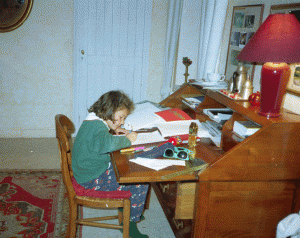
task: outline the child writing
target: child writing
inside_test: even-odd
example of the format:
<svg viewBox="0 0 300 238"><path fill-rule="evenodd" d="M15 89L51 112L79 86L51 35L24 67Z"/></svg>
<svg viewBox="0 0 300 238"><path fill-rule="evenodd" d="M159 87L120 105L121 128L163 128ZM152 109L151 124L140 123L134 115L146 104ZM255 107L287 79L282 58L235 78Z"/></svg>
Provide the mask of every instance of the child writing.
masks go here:
<svg viewBox="0 0 300 238"><path fill-rule="evenodd" d="M128 131L121 128L126 118L134 109L134 104L127 95L120 91L111 91L102 95L88 110L89 114L80 127L73 146L72 159L72 167L74 176L77 182L87 189L92 189L102 191L129 190L133 194L130 198L131 203L130 224L130 237L149 237L140 233L135 223L139 221L144 208L144 205L148 189L148 185L121 185L117 183L115 174L111 163L110 152L131 146L131 143L135 141L137 137L137 133ZM109 133L109 130L113 130L117 134L125 134L125 136L115 136Z"/></svg>

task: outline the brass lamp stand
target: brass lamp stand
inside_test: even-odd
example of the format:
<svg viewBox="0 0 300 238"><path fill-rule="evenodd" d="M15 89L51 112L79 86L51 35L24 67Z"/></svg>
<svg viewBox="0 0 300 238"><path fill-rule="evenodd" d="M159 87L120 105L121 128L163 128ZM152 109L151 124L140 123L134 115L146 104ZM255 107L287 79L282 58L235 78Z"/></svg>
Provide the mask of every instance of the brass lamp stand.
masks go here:
<svg viewBox="0 0 300 238"><path fill-rule="evenodd" d="M187 58L189 57L183 57L183 62L182 60L183 64L187 67L186 68L185 74L183 74L185 77L185 81L184 85L188 83L188 76L189 76L188 72L188 68L192 63L193 62L189 59Z"/></svg>

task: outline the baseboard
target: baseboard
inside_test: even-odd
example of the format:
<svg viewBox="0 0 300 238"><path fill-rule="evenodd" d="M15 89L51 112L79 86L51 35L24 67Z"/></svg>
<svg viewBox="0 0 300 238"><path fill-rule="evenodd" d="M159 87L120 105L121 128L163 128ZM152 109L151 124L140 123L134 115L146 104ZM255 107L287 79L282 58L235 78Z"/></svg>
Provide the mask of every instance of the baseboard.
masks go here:
<svg viewBox="0 0 300 238"><path fill-rule="evenodd" d="M52 137L56 137L56 134L55 129L3 129L5 130L0 130L0 137L3 138L37 138Z"/></svg>

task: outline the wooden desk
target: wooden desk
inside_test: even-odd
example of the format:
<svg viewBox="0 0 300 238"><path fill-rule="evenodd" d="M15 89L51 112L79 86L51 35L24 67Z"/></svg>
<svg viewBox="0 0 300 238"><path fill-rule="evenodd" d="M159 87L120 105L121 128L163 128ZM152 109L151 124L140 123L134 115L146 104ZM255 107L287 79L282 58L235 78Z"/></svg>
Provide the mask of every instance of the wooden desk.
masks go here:
<svg viewBox="0 0 300 238"><path fill-rule="evenodd" d="M117 152L113 154L113 162L119 182L152 182L153 186L176 237L205 237L209 238L232 237L275 237L278 222L291 213L299 213L300 207L300 116L292 114L285 110L281 111L281 117L269 119L258 115L259 108L252 107L248 102L238 102L228 98L219 93L208 90L203 90L197 86L187 84L162 101L161 105L180 108L201 121L210 120L207 116L203 114L203 109L228 107L234 110L232 117L225 123L222 130L221 149L218 149L204 143L197 146L197 157L209 163L209 167L202 173L197 176L193 175L183 176L171 180L177 182L161 182L160 176L173 172L175 168L170 168L162 171L156 172L128 163L128 158L120 156ZM194 204L191 219L176 219L176 199L178 195L178 186L182 183L195 183ZM237 121L250 120L262 125L261 129L241 142L234 139L233 134L233 123ZM204 94L206 99L195 109L188 108L181 102L183 94L198 94ZM164 193L162 186L168 186L173 188ZM177 225L183 222L182 226Z"/></svg>
<svg viewBox="0 0 300 238"><path fill-rule="evenodd" d="M112 162L115 170L117 181L120 183L144 183L174 181L198 181L197 173L194 173L183 175L166 180L162 179L161 177L168 174L183 170L186 168L182 166L174 166L168 167L162 170L156 171L137 164L129 161L131 159L132 159L134 154L124 153L123 155L120 151L116 151L111 154ZM196 157L201 159L210 164L214 163L217 159L223 152L223 151L219 149L214 146L210 139L203 138L196 148ZM152 144L148 147L154 146L156 144Z"/></svg>
<svg viewBox="0 0 300 238"><path fill-rule="evenodd" d="M174 210L170 216L168 208L171 205L182 203L186 203L185 199L191 199L186 197L180 198L176 197L177 190L178 183L182 184L183 182L189 185L198 181L198 177L197 172L192 173L171 178L167 180L162 178L162 176L186 169L182 166L174 166L168 167L162 170L156 171L129 161L129 160L133 158L133 154L123 154L118 151L111 153L111 160L113 165L117 180L120 183L150 183L156 194L168 219L176 237L191 237L192 229L192 224L191 220L185 220L178 223L173 218L173 213L175 212L183 214L185 209L190 209L190 206L182 206L182 208L177 207L177 211ZM196 158L199 158L209 164L213 164L224 152L223 150L215 146L211 140L207 138L202 138L200 143L197 144L196 149ZM184 230L184 234L178 233L177 226L181 225L189 228ZM195 192L195 186L191 185L193 190L189 193L194 196ZM168 201L165 200L164 196L169 196ZM148 145L149 146L153 146L160 143ZM187 211L187 213L191 213L194 211ZM146 208L150 205L146 203ZM183 187L185 190L190 188ZM162 189L164 194L161 193ZM194 201L193 197L192 201Z"/></svg>

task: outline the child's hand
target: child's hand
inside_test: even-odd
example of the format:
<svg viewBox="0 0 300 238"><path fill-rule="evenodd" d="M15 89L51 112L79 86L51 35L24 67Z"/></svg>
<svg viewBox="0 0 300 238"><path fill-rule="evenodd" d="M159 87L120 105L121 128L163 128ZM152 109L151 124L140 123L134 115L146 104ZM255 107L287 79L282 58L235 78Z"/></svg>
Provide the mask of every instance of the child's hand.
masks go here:
<svg viewBox="0 0 300 238"><path fill-rule="evenodd" d="M138 133L134 132L130 132L132 133L128 133L126 136L131 142L132 144L135 140L136 141Z"/></svg>
<svg viewBox="0 0 300 238"><path fill-rule="evenodd" d="M125 134L125 135L129 134L129 131L123 128L119 127L115 129L115 133L116 135Z"/></svg>

